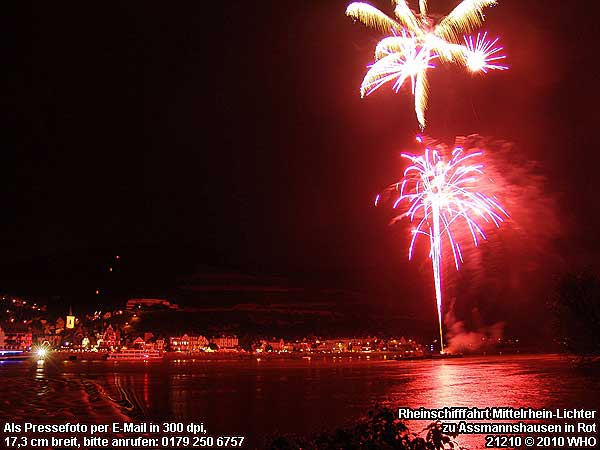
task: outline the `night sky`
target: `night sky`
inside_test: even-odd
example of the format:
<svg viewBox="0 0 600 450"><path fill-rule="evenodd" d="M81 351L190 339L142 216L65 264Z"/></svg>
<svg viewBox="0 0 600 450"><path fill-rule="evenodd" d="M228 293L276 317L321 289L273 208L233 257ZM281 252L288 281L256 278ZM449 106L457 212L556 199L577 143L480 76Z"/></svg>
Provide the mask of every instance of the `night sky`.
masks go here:
<svg viewBox="0 0 600 450"><path fill-rule="evenodd" d="M409 148L418 129L409 93L393 94L388 85L361 101L358 89L380 34L344 16L347 0L298 1L120 2L95 6L86 2L21 2L3 7L3 120L7 139L0 155L2 172L0 240L3 255L1 280L7 290L51 296L77 292L82 302L94 302L93 289L107 280L104 272L114 255L122 255L121 291L150 289L159 279L166 287L199 270L232 271L285 278L291 284L318 283L359 292L374 305L399 308L428 317L434 311L428 261L406 262L406 224L389 227L390 208L372 208L375 194L401 176L400 151ZM514 142L515 160L537 160L537 174L544 178L544 191L562 220L541 245L556 263L528 268L527 284L551 287L561 272L594 264L600 247L596 234L600 226L597 193L599 95L595 1L501 0L499 6L487 9L484 30L501 37L511 70L474 77L454 65L440 65L431 73L427 134L443 139L473 133ZM483 312L485 323L501 320L527 325L548 297L546 291L537 288L521 298L523 276L509 287L494 282L484 296L472 287L464 300L466 314ZM506 270L521 271L520 260L500 251L488 275L501 278ZM458 1L430 0L430 9L443 15ZM393 13L389 0L371 2L387 13ZM509 249L521 246L517 238L503 244Z"/></svg>

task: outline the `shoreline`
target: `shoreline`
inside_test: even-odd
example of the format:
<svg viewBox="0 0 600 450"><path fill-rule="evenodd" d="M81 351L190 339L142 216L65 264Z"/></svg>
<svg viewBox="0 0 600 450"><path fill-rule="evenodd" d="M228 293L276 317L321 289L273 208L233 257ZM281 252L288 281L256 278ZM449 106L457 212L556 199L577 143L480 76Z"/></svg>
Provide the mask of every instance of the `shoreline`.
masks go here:
<svg viewBox="0 0 600 450"><path fill-rule="evenodd" d="M175 361L210 361L255 360L259 361L278 360L302 360L341 359L380 360L411 361L452 359L467 357L502 356L522 356L524 353L480 354L462 354L410 356L406 357L397 352L350 352L328 353L262 353L232 352L164 352L162 358L150 362ZM105 360L107 353L101 352L52 352L48 359L70 361L100 361Z"/></svg>

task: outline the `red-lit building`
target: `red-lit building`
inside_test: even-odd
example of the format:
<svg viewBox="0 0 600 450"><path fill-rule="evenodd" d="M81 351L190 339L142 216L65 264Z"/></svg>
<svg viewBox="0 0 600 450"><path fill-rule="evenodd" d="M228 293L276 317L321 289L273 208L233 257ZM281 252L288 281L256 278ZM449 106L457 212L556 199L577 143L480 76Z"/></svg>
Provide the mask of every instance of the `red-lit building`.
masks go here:
<svg viewBox="0 0 600 450"><path fill-rule="evenodd" d="M213 343L217 345L219 349L232 349L238 347L239 343L238 342L238 338L235 336L224 336L220 337L211 339L210 343Z"/></svg>
<svg viewBox="0 0 600 450"><path fill-rule="evenodd" d="M118 335L114 330L110 324L98 340L98 347L101 348L113 349L120 346L120 339Z"/></svg>
<svg viewBox="0 0 600 450"><path fill-rule="evenodd" d="M203 336L191 336L184 334L183 336L175 337L170 337L170 347L172 351L192 352L203 351L209 344L208 340Z"/></svg>
<svg viewBox="0 0 600 450"><path fill-rule="evenodd" d="M17 325L10 325L4 330L0 331L0 347L7 349L18 350L29 350L32 345L32 332L23 326Z"/></svg>

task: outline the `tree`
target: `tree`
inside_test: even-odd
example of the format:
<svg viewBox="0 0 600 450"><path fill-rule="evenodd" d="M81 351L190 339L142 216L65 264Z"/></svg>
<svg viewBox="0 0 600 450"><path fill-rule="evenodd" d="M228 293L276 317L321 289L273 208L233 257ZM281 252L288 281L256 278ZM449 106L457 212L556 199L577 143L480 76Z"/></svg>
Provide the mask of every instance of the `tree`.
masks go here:
<svg viewBox="0 0 600 450"><path fill-rule="evenodd" d="M215 343L211 342L210 344L209 342L209 348L213 351L217 351L219 350L219 346Z"/></svg>
<svg viewBox="0 0 600 450"><path fill-rule="evenodd" d="M555 302L555 309L557 313L560 331L565 340L568 351L578 355L585 356L600 355L600 314L600 280L597 275L590 272L582 272L580 273L570 273L563 277L558 286Z"/></svg>
<svg viewBox="0 0 600 450"><path fill-rule="evenodd" d="M438 422L431 423L419 432L411 432L405 423L397 419L397 410L377 405L374 410L370 411L367 418L362 419L352 425L311 436L305 437L278 435L268 439L265 448L269 450L293 450L297 449L314 450L444 450L450 449L459 450L466 450L457 443L458 432L447 435L442 432L442 424ZM424 432L426 436L421 436Z"/></svg>

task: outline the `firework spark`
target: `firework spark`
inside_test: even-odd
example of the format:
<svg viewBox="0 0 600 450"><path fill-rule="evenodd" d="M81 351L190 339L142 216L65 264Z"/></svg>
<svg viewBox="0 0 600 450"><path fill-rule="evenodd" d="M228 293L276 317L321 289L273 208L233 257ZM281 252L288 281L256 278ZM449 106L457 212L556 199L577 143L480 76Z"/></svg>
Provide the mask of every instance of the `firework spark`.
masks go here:
<svg viewBox="0 0 600 450"><path fill-rule="evenodd" d="M497 54L504 48L495 46L499 38L492 40L486 40L487 32L482 35L479 32L474 43L472 36L464 37L466 46L469 50L466 61L466 66L473 72L481 71L485 73L489 70L505 70L509 67L496 62L506 58L506 56Z"/></svg>
<svg viewBox="0 0 600 450"><path fill-rule="evenodd" d="M476 163L476 159L482 155L481 151L466 152L460 147L455 147L449 158L444 158L439 150L426 148L423 155L401 154L411 162L406 169L402 180L388 187L387 192L395 197L393 207L397 209L403 202L407 204L406 211L393 221L407 218L415 224L409 249L409 260L413 256L415 244L419 235L428 237L430 245L429 255L432 265L438 316L441 348L443 353L442 322L442 244L446 240L452 252L457 271L463 259L460 245L455 236L455 231L467 229L475 246L482 240L487 239L484 230L486 224L494 224L497 228L508 217L507 213L495 198L480 191L477 186L484 173L482 164ZM376 204L380 201L381 197L377 195Z"/></svg>
<svg viewBox="0 0 600 450"><path fill-rule="evenodd" d="M412 92L415 93L415 78L421 73L434 66L430 64L431 60L437 57L418 45L416 41L410 38L403 31L403 36L387 38L380 42L376 50L380 58L373 64L365 77L361 86L361 95L367 95L389 81L396 79L393 88L397 93L405 81L410 78L412 83Z"/></svg>
<svg viewBox="0 0 600 450"><path fill-rule="evenodd" d="M436 22L428 13L426 0L419 0L419 14L412 11L405 0L393 0L396 5L394 11L397 21L391 18L370 4L355 2L347 7L346 14L370 27L391 35L384 38L376 45L375 62L370 66L361 86L361 97L368 95L389 81L395 80L393 88L397 93L408 78L412 80L412 92L415 98L415 112L421 128L425 127L425 112L427 105L427 70L435 67L429 63L436 58L444 62L454 62L462 64L472 71L502 70L508 68L494 62L505 58L497 53L503 49L495 46L498 40L488 41L485 32L482 37L478 34L474 44L471 37L464 37L466 45L459 43L458 34L469 32L483 23L483 8L496 4L496 0L464 0L449 14Z"/></svg>

